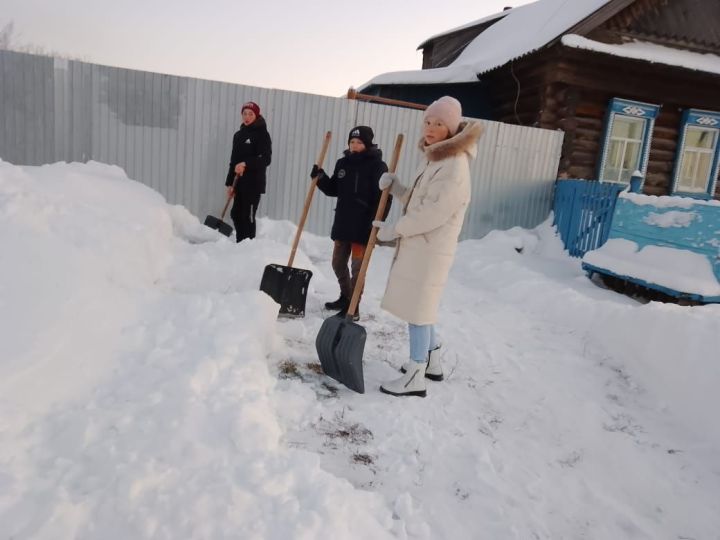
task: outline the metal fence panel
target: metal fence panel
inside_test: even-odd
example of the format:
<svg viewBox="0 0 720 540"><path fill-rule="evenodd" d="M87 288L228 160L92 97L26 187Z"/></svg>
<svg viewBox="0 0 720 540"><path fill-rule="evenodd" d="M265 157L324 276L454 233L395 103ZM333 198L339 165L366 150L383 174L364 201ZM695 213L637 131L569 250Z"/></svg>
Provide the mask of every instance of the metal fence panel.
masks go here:
<svg viewBox="0 0 720 540"><path fill-rule="evenodd" d="M54 109L52 59L15 53L0 55L0 114L3 123L0 129L0 156L8 161L36 165L46 163L48 158L52 161L53 149L51 145L54 138Z"/></svg>
<svg viewBox="0 0 720 540"><path fill-rule="evenodd" d="M240 127L240 106L249 99L259 103L273 141L273 160L268 172L268 186L259 208L259 215L298 222L309 183L309 173L327 129L334 135L324 166L329 171L347 146L348 131L357 124L371 125L387 162L398 132L407 137L397 172L407 184L421 158L417 145L422 129L422 111L330 97L124 69L0 50L0 157L12 163L34 165L59 161L99 161L120 166L131 177L161 192L170 203L183 205L200 218L217 213L224 203L226 178L233 134ZM520 226L533 227L547 217L551 207L551 194L560 152L562 133L482 121L485 131L478 146L478 158L471 163L472 201L461 238L480 238L493 229ZM313 233L328 234L336 201L317 193L305 227Z"/></svg>

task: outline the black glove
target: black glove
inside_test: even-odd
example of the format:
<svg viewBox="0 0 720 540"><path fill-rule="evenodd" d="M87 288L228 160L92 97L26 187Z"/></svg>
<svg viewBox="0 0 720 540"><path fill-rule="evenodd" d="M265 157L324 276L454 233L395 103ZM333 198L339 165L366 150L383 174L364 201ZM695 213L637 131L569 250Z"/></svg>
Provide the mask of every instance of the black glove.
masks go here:
<svg viewBox="0 0 720 540"><path fill-rule="evenodd" d="M319 168L317 164L314 164L310 174L311 178L315 178L316 177L319 179L324 176L325 176L325 171L321 168Z"/></svg>

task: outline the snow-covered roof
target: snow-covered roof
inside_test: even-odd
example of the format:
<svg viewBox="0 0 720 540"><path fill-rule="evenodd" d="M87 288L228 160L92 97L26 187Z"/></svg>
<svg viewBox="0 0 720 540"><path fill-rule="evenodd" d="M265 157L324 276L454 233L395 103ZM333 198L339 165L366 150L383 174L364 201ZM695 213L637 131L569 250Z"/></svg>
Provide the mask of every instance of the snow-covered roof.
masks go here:
<svg viewBox="0 0 720 540"><path fill-rule="evenodd" d="M594 41L578 35L569 34L562 37L561 41L563 45L627 58L640 60L672 66L676 66L711 73L720 74L720 56L712 54L706 54L673 48L642 41L635 41L622 44L610 44Z"/></svg>
<svg viewBox="0 0 720 540"><path fill-rule="evenodd" d="M451 65L443 68L385 73L374 78L360 87L383 84L421 84L475 82L480 74L500 66L543 47L608 3L611 0L540 0L508 11L507 15L484 31L471 42Z"/></svg>
<svg viewBox="0 0 720 540"><path fill-rule="evenodd" d="M470 28L474 27L493 20L499 19L509 14L514 8L510 8L510 9L487 16L482 18L434 35L424 40L417 48L420 49L424 47L427 43L440 37L445 36Z"/></svg>

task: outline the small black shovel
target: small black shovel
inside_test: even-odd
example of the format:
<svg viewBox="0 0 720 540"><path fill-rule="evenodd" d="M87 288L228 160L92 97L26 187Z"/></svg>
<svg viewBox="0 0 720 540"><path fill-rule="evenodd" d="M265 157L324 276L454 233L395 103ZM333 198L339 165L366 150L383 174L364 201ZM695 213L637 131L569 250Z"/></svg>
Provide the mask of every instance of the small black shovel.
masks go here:
<svg viewBox="0 0 720 540"><path fill-rule="evenodd" d="M343 384L350 389L360 393L364 393L364 382L362 358L367 335L364 327L352 322L352 318L357 308L371 254L375 246L378 228L373 226L347 313L343 315L338 314L324 320L316 339L316 348L321 364L324 373ZM395 145L390 165L389 172L394 173L396 169L403 140L403 135L399 134L396 139ZM375 220L382 221L389 194L389 188L383 190L376 214Z"/></svg>
<svg viewBox="0 0 720 540"><path fill-rule="evenodd" d="M233 232L233 227L223 221L224 217L233 198L233 195L229 195L222 210L220 218L215 217L211 215L206 216L204 223L204 225L219 232L224 235L229 237ZM233 190L234 190L238 177L236 174L233 184Z"/></svg>
<svg viewBox="0 0 720 540"><path fill-rule="evenodd" d="M260 286L260 290L267 294L280 305L279 317L298 318L304 317L307 294L309 283L313 273L309 270L292 267L299 242L302 233L318 180L317 176L312 179L307 195L303 211L298 226L287 265L270 264L265 267ZM331 138L331 134L329 130L325 135L320 153L316 162L317 167L321 169Z"/></svg>

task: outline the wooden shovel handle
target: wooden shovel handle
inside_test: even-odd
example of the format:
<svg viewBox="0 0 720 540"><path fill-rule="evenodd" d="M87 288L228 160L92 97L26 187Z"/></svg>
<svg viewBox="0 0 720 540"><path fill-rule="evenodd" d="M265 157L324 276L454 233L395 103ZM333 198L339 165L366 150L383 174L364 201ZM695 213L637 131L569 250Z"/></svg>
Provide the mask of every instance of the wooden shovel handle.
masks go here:
<svg viewBox="0 0 720 540"><path fill-rule="evenodd" d="M306 220L313 197L317 183L318 178L317 176L312 178L311 184L306 197L303 211L299 221L296 233L291 250L287 266L292 267L299 242ZM322 168L331 139L331 131L327 131L324 137L321 149L315 164L318 168Z"/></svg>
<svg viewBox="0 0 720 540"><path fill-rule="evenodd" d="M347 317L351 318L356 312L361 292L363 290L366 272L369 265L370 257L376 243L378 228L373 226L369 240L364 253L363 259L351 300L347 313ZM400 153L404 138L404 134L398 134L396 138L395 144L389 168L389 173L395 173L399 159ZM381 196L376 213L375 220L379 221L383 220L385 209L389 195L390 186L382 191Z"/></svg>
<svg viewBox="0 0 720 540"><path fill-rule="evenodd" d="M220 220L222 221L233 198L233 195L229 195L227 198L226 202L221 213ZM237 175L236 174L232 185L233 190L235 189L239 176Z"/></svg>

